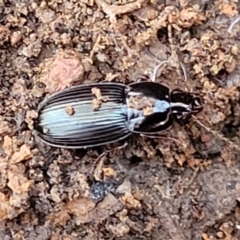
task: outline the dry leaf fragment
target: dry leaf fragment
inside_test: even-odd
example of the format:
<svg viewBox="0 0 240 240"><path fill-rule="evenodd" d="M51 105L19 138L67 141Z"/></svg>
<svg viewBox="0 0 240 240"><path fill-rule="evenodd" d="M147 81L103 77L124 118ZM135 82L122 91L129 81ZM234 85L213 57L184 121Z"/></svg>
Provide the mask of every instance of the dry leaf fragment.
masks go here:
<svg viewBox="0 0 240 240"><path fill-rule="evenodd" d="M134 197L131 193L127 192L122 196L121 195L120 200L128 206L128 207L133 208L141 208L141 203L136 199Z"/></svg>
<svg viewBox="0 0 240 240"><path fill-rule="evenodd" d="M96 98L93 99L92 104L94 110L99 110L100 107L103 102L107 102L109 100L108 96L102 96L101 91L99 88L95 87L94 87L91 89L92 93L93 94L94 94Z"/></svg>
<svg viewBox="0 0 240 240"><path fill-rule="evenodd" d="M148 219L149 221L145 227L143 231L145 232L149 232L150 233L155 226L159 223L159 219L151 217L152 216L148 216Z"/></svg>
<svg viewBox="0 0 240 240"><path fill-rule="evenodd" d="M213 75L217 75L220 69L219 68L217 64L216 64L212 65L212 67L210 69L210 70Z"/></svg>
<svg viewBox="0 0 240 240"><path fill-rule="evenodd" d="M116 173L114 169L109 167L108 168L104 168L102 169L104 176L104 178L105 180L110 177L115 177L116 175Z"/></svg>
<svg viewBox="0 0 240 240"><path fill-rule="evenodd" d="M106 96L102 96L101 91L99 88L94 87L90 90L92 91L92 95L93 93L97 99L103 102L106 102L109 98Z"/></svg>
<svg viewBox="0 0 240 240"><path fill-rule="evenodd" d="M197 14L199 14L191 8L186 8L188 9L182 9L181 13L180 11L180 15L179 18L180 16L181 25L184 27L189 27L193 24L192 22L197 18Z"/></svg>
<svg viewBox="0 0 240 240"><path fill-rule="evenodd" d="M236 69L237 63L235 59L231 59L231 61L225 63L225 68L228 73L231 73Z"/></svg>
<svg viewBox="0 0 240 240"><path fill-rule="evenodd" d="M101 105L101 101L99 101L99 100L95 98L95 100L94 98L92 102L93 110L99 110L99 109Z"/></svg>
<svg viewBox="0 0 240 240"><path fill-rule="evenodd" d="M10 123L7 121L6 120L3 116L0 116L0 139L2 142L3 138L7 135L5 134L9 134L12 133L12 129ZM0 98L1 96L1 90L0 92Z"/></svg>
<svg viewBox="0 0 240 240"><path fill-rule="evenodd" d="M57 240L61 239L61 236L58 229L57 232L52 232L51 235L50 240ZM64 238L64 240L65 240L65 239Z"/></svg>
<svg viewBox="0 0 240 240"><path fill-rule="evenodd" d="M51 221L50 222L57 225L58 224L62 226L66 226L67 220L68 222L71 218L69 214L69 213L68 209L64 208L62 208L61 211L60 211L56 213L51 213L53 214L48 215L47 219Z"/></svg>
<svg viewBox="0 0 240 240"><path fill-rule="evenodd" d="M39 81L33 86L33 87L31 91L31 94L35 97L42 97L45 92L45 88L46 88L45 84Z"/></svg>
<svg viewBox="0 0 240 240"><path fill-rule="evenodd" d="M130 227L128 225L121 222L116 225L109 225L108 228L112 233L115 236L120 238L121 237L127 236L125 235L130 231Z"/></svg>
<svg viewBox="0 0 240 240"><path fill-rule="evenodd" d="M181 7L182 8L186 7L189 3L191 1L189 0L178 0L179 4Z"/></svg>
<svg viewBox="0 0 240 240"><path fill-rule="evenodd" d="M38 115L38 113L34 110L28 110L26 116L25 120L28 125L28 126L31 130L35 127L33 127L34 123L34 119L36 119Z"/></svg>
<svg viewBox="0 0 240 240"><path fill-rule="evenodd" d="M11 45L12 46L13 46L17 45L22 38L21 32L20 31L17 31L13 32L10 39Z"/></svg>
<svg viewBox="0 0 240 240"><path fill-rule="evenodd" d="M201 12L201 11L198 5L192 5L194 6L187 8L183 8L179 13L179 10L175 8L173 9L172 10L168 17L168 21L173 24L175 24L184 28L188 28L194 25L195 24L201 24L206 18Z"/></svg>
<svg viewBox="0 0 240 240"><path fill-rule="evenodd" d="M144 7L137 10L133 12L133 15L139 19L140 20L146 22L148 22L158 17L159 13L158 12L154 7L150 6L148 6L148 5Z"/></svg>
<svg viewBox="0 0 240 240"><path fill-rule="evenodd" d="M226 117L224 114L225 113L219 112L215 113L210 116L210 121L214 124L216 124L223 121Z"/></svg>
<svg viewBox="0 0 240 240"><path fill-rule="evenodd" d="M60 195L59 190L55 184L51 189L50 191L50 195L51 195L53 201L57 203L61 202L61 199Z"/></svg>
<svg viewBox="0 0 240 240"><path fill-rule="evenodd" d="M232 237L232 233L234 230L234 223L230 221L226 222L224 222L220 227L219 229L225 234L226 238L227 239L231 239Z"/></svg>
<svg viewBox="0 0 240 240"><path fill-rule="evenodd" d="M99 203L92 213L92 217L94 222L96 222L101 221L105 219L115 212L121 210L123 206L121 202L114 196L110 193L108 193L108 194L104 199L103 201Z"/></svg>
<svg viewBox="0 0 240 240"><path fill-rule="evenodd" d="M12 155L13 151L13 145L12 138L10 138L10 137L6 135L5 137L4 135L4 139L3 146L4 151L7 155L9 157Z"/></svg>
<svg viewBox="0 0 240 240"><path fill-rule="evenodd" d="M109 193L104 199L102 202L100 202L96 207L96 203L91 199L87 198L79 198L68 202L65 206L61 207L61 211L57 213L50 214L48 218L51 221L55 224L61 224L63 227L70 218L69 214L73 214L76 218L78 224L90 222L98 222L103 220L116 211L120 210L123 206L119 200L115 198L112 194Z"/></svg>
<svg viewBox="0 0 240 240"><path fill-rule="evenodd" d="M140 110L143 110L143 114L146 116L151 115L153 112L153 107L155 106L156 102L156 100L152 98L143 96L131 96L128 101L128 103L127 103L129 107Z"/></svg>
<svg viewBox="0 0 240 240"><path fill-rule="evenodd" d="M70 213L75 215L78 216L84 216L88 215L89 212L94 209L94 208L96 204L92 199L88 198L78 198L68 202L66 206Z"/></svg>
<svg viewBox="0 0 240 240"><path fill-rule="evenodd" d="M10 218L8 216L8 212L10 211L11 207L9 204L9 200L8 199L4 194L0 192L0 221Z"/></svg>
<svg viewBox="0 0 240 240"><path fill-rule="evenodd" d="M90 90L93 92L91 93L95 95L97 99L101 99L102 96L101 93L100 89L96 87L94 87Z"/></svg>
<svg viewBox="0 0 240 240"><path fill-rule="evenodd" d="M114 74L110 72L111 73L107 73L105 79L105 80L110 82L116 78L119 77L119 74Z"/></svg>
<svg viewBox="0 0 240 240"><path fill-rule="evenodd" d="M15 152L12 157L10 161L12 163L10 164L15 164L20 162L24 160L27 160L33 157L33 155L29 147L25 144L23 144L20 148L19 152Z"/></svg>
<svg viewBox="0 0 240 240"><path fill-rule="evenodd" d="M144 116L148 116L152 114L153 112L153 108L149 106L145 107L143 110L143 114Z"/></svg>
<svg viewBox="0 0 240 240"><path fill-rule="evenodd" d="M184 166L183 165L186 161L186 156L182 154L174 154L174 156L180 166Z"/></svg>
<svg viewBox="0 0 240 240"><path fill-rule="evenodd" d="M10 31L7 27L0 25L0 46L3 45L7 40L8 42L8 40L10 36Z"/></svg>
<svg viewBox="0 0 240 240"><path fill-rule="evenodd" d="M206 143L210 141L211 139L211 138L210 134L202 133L201 136L201 141L204 143Z"/></svg>
<svg viewBox="0 0 240 240"><path fill-rule="evenodd" d="M116 16L119 15L135 11L135 10L139 9L150 0L137 0L134 2L123 5L110 5L105 2L105 0L95 0L95 1L99 7L100 6L104 12L108 15L111 23L115 23L116 21Z"/></svg>
<svg viewBox="0 0 240 240"><path fill-rule="evenodd" d="M234 55L238 55L239 50L237 45L233 45L231 48L231 53Z"/></svg>
<svg viewBox="0 0 240 240"><path fill-rule="evenodd" d="M211 240L211 238L209 238L208 234L204 233L202 235L203 240Z"/></svg>
<svg viewBox="0 0 240 240"><path fill-rule="evenodd" d="M20 170L17 166L13 165L12 165L10 169L8 171L8 180L9 180L8 184L7 184L9 188L11 188L12 191L17 194L21 194L29 191L30 187L31 187L33 182L32 180L28 180L20 171Z"/></svg>
<svg viewBox="0 0 240 240"><path fill-rule="evenodd" d="M95 205L95 202L89 198L77 198L79 199L75 199L67 203L66 207L69 211L70 213L76 215L74 216L82 217L84 220L87 217L89 212L94 209Z"/></svg>
<svg viewBox="0 0 240 240"><path fill-rule="evenodd" d="M9 201L10 206L16 208L21 208L23 204L24 205L25 205L29 197L28 193L26 192L25 192L21 194L17 194L15 193L10 196Z"/></svg>
<svg viewBox="0 0 240 240"><path fill-rule="evenodd" d="M75 113L74 108L70 105L66 107L65 110L68 115L73 115Z"/></svg>
<svg viewBox="0 0 240 240"><path fill-rule="evenodd" d="M18 208L16 209L11 206L9 202L9 200L7 196L0 192L0 221L8 219L12 219L16 217L23 212L23 210L22 208Z"/></svg>
<svg viewBox="0 0 240 240"><path fill-rule="evenodd" d="M61 211L56 213L50 214L48 218L51 221L55 224L59 224L63 226L64 226L69 219L70 219L70 215L68 214L72 214L77 217L78 221L81 223L89 222L92 221L92 217L90 214L90 212L94 209L95 205L94 201L90 199L86 198L78 198L68 202L65 206L61 207Z"/></svg>
<svg viewBox="0 0 240 240"><path fill-rule="evenodd" d="M237 5L236 4L232 2L233 3L221 3L219 6L219 8L221 12L222 13L230 17L232 17L238 14L237 7Z"/></svg>
<svg viewBox="0 0 240 240"><path fill-rule="evenodd" d="M27 90L26 85L26 81L22 80L24 79L18 78L20 79L16 79L12 87L12 93L15 95L23 95Z"/></svg>

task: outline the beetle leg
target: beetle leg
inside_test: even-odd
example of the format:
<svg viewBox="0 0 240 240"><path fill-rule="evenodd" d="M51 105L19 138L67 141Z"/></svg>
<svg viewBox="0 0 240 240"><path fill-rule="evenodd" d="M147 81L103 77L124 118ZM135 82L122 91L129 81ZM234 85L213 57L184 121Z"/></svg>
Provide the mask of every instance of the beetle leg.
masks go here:
<svg viewBox="0 0 240 240"><path fill-rule="evenodd" d="M175 138L170 138L172 137L167 136L167 134L165 135L160 132L161 133L151 134L140 134L140 136L150 138L154 138L155 140L155 138L159 139L170 140L176 142L178 144L182 144L182 142Z"/></svg>
<svg viewBox="0 0 240 240"><path fill-rule="evenodd" d="M164 61L159 64L154 68L153 73L151 77L151 81L154 82L156 81L156 76L158 71L160 67L167 63L168 63L167 59L166 61Z"/></svg>
<svg viewBox="0 0 240 240"><path fill-rule="evenodd" d="M123 145L119 146L109 150L107 150L98 156L98 157L91 168L89 174L90 178L94 178L95 179L95 173L94 173L96 169L98 164L102 165L103 164L103 160L106 155L110 153L115 153L120 150L125 148L128 144L126 141ZM100 178L100 176L97 176L97 178ZM98 179L97 179L96 180L100 180Z"/></svg>
<svg viewBox="0 0 240 240"><path fill-rule="evenodd" d="M153 73L151 77L151 81L154 82L156 81L157 73L160 67L161 67L167 63L169 63L169 61L165 60L167 61L164 61L159 64L154 68ZM184 80L186 81L188 80L187 75L187 73L183 63L181 62L179 62L179 64L182 70L184 76ZM144 81L145 79L144 80L140 79L140 81Z"/></svg>
<svg viewBox="0 0 240 240"><path fill-rule="evenodd" d="M181 68L183 72L185 82L186 81L188 80L187 75L187 73L183 63L181 62L179 62Z"/></svg>

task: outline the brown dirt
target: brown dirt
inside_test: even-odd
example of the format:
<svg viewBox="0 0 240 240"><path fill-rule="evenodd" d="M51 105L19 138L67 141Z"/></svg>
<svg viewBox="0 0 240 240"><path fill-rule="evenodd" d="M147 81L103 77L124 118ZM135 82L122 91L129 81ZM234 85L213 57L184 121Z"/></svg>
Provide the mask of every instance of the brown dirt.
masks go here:
<svg viewBox="0 0 240 240"><path fill-rule="evenodd" d="M197 239L240 239L240 159L239 155L240 133L240 107L239 103L240 71L239 59L240 43L240 25L237 21L240 9L240 5L237 0L180 0L176 1L146 0L90 0L14 1L0 0L0 112L0 239L47 239L135 239L176 239L180 240ZM70 151L51 148L45 145L34 135L33 124L39 103L49 94L76 84L106 81L129 83L135 81L142 75L151 77L155 66L166 60L156 75L156 81L163 83L171 88L179 87L200 94L204 100L204 110L186 126L182 127L175 125L168 135L175 140L152 139L135 136L128 139L128 145L123 149L109 153L96 161L101 153L116 146L108 146L94 149Z"/></svg>

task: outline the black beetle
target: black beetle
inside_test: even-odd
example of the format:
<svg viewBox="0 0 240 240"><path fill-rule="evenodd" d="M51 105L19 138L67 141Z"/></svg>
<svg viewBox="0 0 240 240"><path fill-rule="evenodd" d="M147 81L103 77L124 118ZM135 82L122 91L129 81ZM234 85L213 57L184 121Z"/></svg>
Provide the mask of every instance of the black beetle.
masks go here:
<svg viewBox="0 0 240 240"><path fill-rule="evenodd" d="M66 89L51 96L43 101L40 105L38 118L35 124L35 128L40 138L46 143L52 146L59 147L76 149L81 148L86 148L108 144L124 139L133 133L137 133L147 135L156 135L170 128L174 120L183 125L192 115L202 111L202 106L200 97L188 92L176 89L171 92L166 86L155 82L137 82L127 85L119 83L101 83L81 85Z"/></svg>

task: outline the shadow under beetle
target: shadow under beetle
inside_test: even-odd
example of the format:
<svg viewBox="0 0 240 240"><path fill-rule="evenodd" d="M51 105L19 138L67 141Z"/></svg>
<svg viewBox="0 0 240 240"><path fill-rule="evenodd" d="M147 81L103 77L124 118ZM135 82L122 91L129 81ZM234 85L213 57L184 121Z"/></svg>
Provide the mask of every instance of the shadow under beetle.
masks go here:
<svg viewBox="0 0 240 240"><path fill-rule="evenodd" d="M112 143L125 138L134 133L149 135L159 134L168 129L172 126L173 120L182 125L194 114L196 114L202 110L201 98L194 94L177 89L171 91L165 86L159 83L158 82L137 82L127 85L119 83L99 83L75 86L56 93L45 99L39 106L39 115L35 125L35 129L43 142L55 147L71 148L73 149L94 147Z"/></svg>

